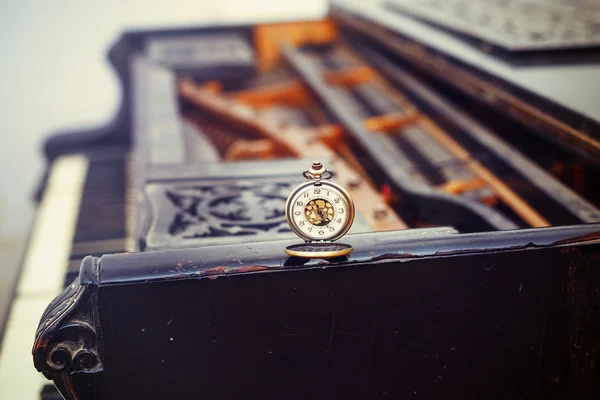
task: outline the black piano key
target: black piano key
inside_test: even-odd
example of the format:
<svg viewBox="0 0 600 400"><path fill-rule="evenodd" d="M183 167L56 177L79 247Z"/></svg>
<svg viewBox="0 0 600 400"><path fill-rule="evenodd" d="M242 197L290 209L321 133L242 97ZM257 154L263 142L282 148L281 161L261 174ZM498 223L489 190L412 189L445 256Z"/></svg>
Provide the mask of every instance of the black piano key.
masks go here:
<svg viewBox="0 0 600 400"><path fill-rule="evenodd" d="M88 155L90 161L82 195L78 217L70 257L64 279L64 285L68 286L78 275L81 262L84 257L89 255L98 256L126 251L126 197L127 185L126 162L126 151L118 149L108 149L104 151L95 151Z"/></svg>
<svg viewBox="0 0 600 400"><path fill-rule="evenodd" d="M126 183L126 165L123 153L122 157L111 159L90 160L89 168L83 192L75 235L74 242L87 242L112 239L125 237L125 205Z"/></svg>

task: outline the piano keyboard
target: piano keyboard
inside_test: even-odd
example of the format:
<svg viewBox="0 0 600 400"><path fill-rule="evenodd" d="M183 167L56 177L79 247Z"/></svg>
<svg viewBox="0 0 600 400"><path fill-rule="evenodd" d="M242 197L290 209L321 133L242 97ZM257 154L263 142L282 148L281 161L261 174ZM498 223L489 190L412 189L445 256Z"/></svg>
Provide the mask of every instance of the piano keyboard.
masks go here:
<svg viewBox="0 0 600 400"><path fill-rule="evenodd" d="M120 149L115 151L105 151L88 155L89 167L82 194L82 200L78 215L72 248L70 254L68 270L63 278L65 287L71 283L79 273L79 267L83 258L88 255L95 255L99 256L110 253L117 253L126 251L126 225L127 225L125 208L126 188L126 153Z"/></svg>
<svg viewBox="0 0 600 400"><path fill-rule="evenodd" d="M63 289L63 284L76 227L77 217L89 163L85 156L74 155L59 158L54 163L49 175L46 189L38 209L17 289L16 295L11 308L0 353L0 399L16 399L31 400L38 399L43 387L48 384L46 378L32 367L31 355L31 345L40 317L47 306Z"/></svg>
<svg viewBox="0 0 600 400"><path fill-rule="evenodd" d="M39 400L49 400L61 398L51 384L31 366L31 344L39 319L47 305L77 276L82 259L86 256L122 252L126 250L127 239L126 196L127 189L126 152L118 147L81 155L65 156L56 160L51 169L45 192L39 207L18 286L16 297L13 302L0 352L0 399Z"/></svg>

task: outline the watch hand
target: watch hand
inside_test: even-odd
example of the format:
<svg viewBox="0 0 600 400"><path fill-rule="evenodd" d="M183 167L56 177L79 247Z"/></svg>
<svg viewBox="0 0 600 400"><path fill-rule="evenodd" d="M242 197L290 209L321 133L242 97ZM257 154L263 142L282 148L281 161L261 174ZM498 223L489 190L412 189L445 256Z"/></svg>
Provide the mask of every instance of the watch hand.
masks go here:
<svg viewBox="0 0 600 400"><path fill-rule="evenodd" d="M317 213L321 220L322 221L326 220L325 219L325 217L320 209L319 211L318 209Z"/></svg>

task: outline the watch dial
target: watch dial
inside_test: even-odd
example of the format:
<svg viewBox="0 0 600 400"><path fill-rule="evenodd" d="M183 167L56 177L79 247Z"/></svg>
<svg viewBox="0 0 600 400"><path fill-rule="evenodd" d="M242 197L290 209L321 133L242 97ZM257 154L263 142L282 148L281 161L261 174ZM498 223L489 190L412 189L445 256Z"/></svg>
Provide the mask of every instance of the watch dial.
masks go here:
<svg viewBox="0 0 600 400"><path fill-rule="evenodd" d="M290 213L289 217L290 221L302 235L309 240L329 240L334 237L338 236L340 232L344 230L347 224L349 211L348 206L345 196L338 189L324 184L320 186L309 185L297 192L291 200L289 211Z"/></svg>

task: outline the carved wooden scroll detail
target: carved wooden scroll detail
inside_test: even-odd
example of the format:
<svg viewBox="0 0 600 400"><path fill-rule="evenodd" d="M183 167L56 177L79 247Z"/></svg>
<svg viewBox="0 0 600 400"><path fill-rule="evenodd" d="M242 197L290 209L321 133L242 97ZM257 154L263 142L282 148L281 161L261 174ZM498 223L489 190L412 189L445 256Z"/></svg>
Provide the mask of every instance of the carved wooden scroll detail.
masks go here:
<svg viewBox="0 0 600 400"><path fill-rule="evenodd" d="M90 282L82 283L79 277L49 304L43 315L36 333L33 351L34 364L37 370L43 373L46 378L53 380L62 395L68 400L77 400L81 399L76 388L81 385L90 386L97 382L98 374L103 371L101 348L99 341L100 333L95 304L97 294L96 285ZM99 395L96 391L93 398Z"/></svg>

